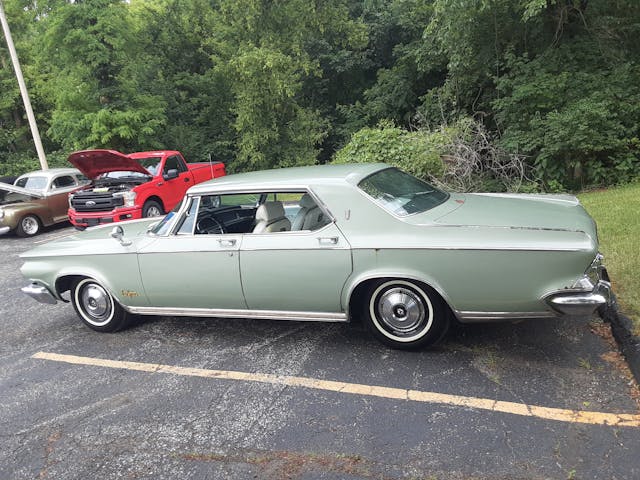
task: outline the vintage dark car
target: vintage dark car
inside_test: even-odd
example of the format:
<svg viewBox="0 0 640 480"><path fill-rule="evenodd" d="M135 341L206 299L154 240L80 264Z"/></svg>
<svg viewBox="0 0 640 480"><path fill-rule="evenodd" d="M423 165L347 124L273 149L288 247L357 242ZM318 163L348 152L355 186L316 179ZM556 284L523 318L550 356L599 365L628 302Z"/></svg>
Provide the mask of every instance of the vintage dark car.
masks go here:
<svg viewBox="0 0 640 480"><path fill-rule="evenodd" d="M49 226L56 223L67 221L68 197L70 193L87 184L88 180L76 169L70 168L55 168L47 170L30 172L17 178L14 185L0 183L0 235L13 231L19 236L26 237L35 235L40 232L43 226Z"/></svg>

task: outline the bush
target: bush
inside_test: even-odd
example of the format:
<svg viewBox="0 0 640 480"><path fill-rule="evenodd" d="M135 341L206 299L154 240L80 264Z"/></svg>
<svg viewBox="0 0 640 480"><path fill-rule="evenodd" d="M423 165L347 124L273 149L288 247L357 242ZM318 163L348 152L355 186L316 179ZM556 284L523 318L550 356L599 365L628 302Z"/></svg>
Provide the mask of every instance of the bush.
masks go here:
<svg viewBox="0 0 640 480"><path fill-rule="evenodd" d="M397 167L416 176L449 190L462 191L539 191L539 183L530 178L529 169L523 156L509 154L497 146L493 138L481 123L469 118L461 118L450 126L442 126L435 130L423 129L411 132L403 130L389 123L380 123L377 128L364 128L353 135L349 143L335 155L333 163L358 163L383 162Z"/></svg>
<svg viewBox="0 0 640 480"><path fill-rule="evenodd" d="M447 147L451 141L452 134L446 129L434 132L430 132L422 130L410 132L397 127L389 122L381 122L376 128L366 127L355 133L347 145L337 152L332 163L369 163L382 162L399 168L420 178L426 179L435 176L439 176L443 170L441 156L446 153Z"/></svg>

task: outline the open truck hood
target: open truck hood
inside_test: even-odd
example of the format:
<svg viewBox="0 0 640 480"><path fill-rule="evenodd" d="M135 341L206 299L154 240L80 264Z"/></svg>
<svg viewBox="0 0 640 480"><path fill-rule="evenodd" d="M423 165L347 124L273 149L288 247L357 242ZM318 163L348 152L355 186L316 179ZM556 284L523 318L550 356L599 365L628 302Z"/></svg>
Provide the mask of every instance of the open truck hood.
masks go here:
<svg viewBox="0 0 640 480"><path fill-rule="evenodd" d="M137 172L152 176L150 172L143 167L138 161L120 152L113 150L86 150L72 153L68 158L69 162L81 171L87 178L94 179L102 174L115 171L128 171Z"/></svg>

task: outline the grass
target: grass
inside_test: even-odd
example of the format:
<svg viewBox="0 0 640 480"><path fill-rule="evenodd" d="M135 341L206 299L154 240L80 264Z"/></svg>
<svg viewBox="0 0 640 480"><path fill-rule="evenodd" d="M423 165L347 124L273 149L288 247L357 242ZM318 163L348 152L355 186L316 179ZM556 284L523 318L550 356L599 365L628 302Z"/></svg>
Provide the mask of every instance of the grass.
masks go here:
<svg viewBox="0 0 640 480"><path fill-rule="evenodd" d="M623 313L633 319L636 335L640 335L640 183L620 187L583 193L578 195L581 202L598 224L598 228L601 252L605 255L605 264L612 280L613 288Z"/></svg>

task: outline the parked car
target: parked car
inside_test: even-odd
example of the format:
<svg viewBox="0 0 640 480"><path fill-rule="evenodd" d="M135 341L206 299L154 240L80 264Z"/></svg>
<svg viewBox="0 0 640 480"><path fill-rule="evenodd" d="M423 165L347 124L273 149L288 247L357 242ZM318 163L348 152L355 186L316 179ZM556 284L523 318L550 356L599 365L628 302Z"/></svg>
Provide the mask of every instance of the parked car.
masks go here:
<svg viewBox="0 0 640 480"><path fill-rule="evenodd" d="M182 202L161 220L143 220L111 228L100 227L40 246L23 254L22 274L32 282L22 291L45 304L65 300L65 291L82 321L93 330L110 332L126 327L133 315L238 317L343 322L361 315L379 341L394 348L418 348L439 341L453 319L468 322L587 315L610 302L610 284L598 250L596 225L573 195L466 194L445 192L383 163L292 168L233 175L192 187Z"/></svg>
<svg viewBox="0 0 640 480"><path fill-rule="evenodd" d="M93 181L89 185L70 196L68 215L71 223L79 229L106 223L157 216L161 215L171 210L183 197L188 188L198 183L225 175L225 168L223 162L199 163L186 163L178 151L160 151L132 153L127 155L113 150L89 150L72 153L67 160Z"/></svg>
<svg viewBox="0 0 640 480"><path fill-rule="evenodd" d="M43 226L49 226L53 224L67 221L68 198L69 194L87 184L88 180L77 169L69 168L53 168L53 169L30 172L16 178L14 186L0 182L0 235L13 231L19 236L25 237L35 235L40 232Z"/></svg>

